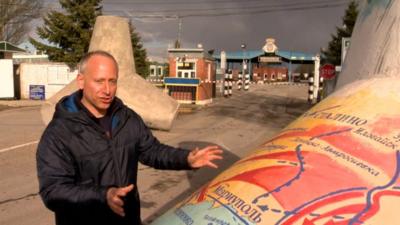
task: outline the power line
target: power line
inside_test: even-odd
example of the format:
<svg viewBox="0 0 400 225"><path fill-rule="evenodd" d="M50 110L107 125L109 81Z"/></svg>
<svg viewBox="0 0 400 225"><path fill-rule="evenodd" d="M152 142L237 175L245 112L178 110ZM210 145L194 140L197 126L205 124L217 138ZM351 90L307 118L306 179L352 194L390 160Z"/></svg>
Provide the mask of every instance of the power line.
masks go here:
<svg viewBox="0 0 400 225"><path fill-rule="evenodd" d="M152 13L156 14L174 12L183 12L181 11L187 12L196 11L194 12L205 11L230 10L238 9L243 10L255 8L258 9L261 7L276 7L293 6L297 5L301 6L309 4L322 4L332 2L331 0L319 0L308 2L300 2L297 0L295 2L291 2L282 3L282 1L279 3L262 5L254 6L241 7L211 8L205 9L191 8L187 9L165 10L152 11L148 10L135 10L129 12L138 13ZM205 1L187 2L179 1L171 2L165 3L167 2L103 2L99 5L129 4L182 4L186 5L186 4L223 3L243 2L243 0L221 0L209 1ZM26 6L20 3L1 3L0 1L0 6L4 5L5 6ZM42 9L53 9L51 10L59 9L63 9L60 7L39 6ZM265 2L265 0L247 0L244 2L261 2L259 1ZM342 2L347 3L351 0L336 0L335 3ZM104 10L110 12L119 12L122 10ZM127 11L125 8L123 11Z"/></svg>
<svg viewBox="0 0 400 225"><path fill-rule="evenodd" d="M303 2L298 2L298 1L290 3L271 4L255 6L239 7L226 7L202 9L192 9L163 10L155 11L140 10L130 11L125 9L123 10L107 10L103 8L103 13L120 13L122 12L128 14L128 17L137 19L144 18L148 19L151 18L160 18L164 20L171 19L183 18L188 17L215 17L237 15L262 14L264 13L288 11L298 11L314 9L319 9L339 7L348 4L348 0L337 0L333 3L329 0L313 0L315 1ZM216 0L216 2L237 2L240 0ZM20 5L17 3L0 3L0 5ZM44 7L40 7L43 9L54 9L56 8ZM141 13L141 15L133 15L131 14ZM215 12L217 11L229 11L227 12ZM261 1L259 0L247 0L250 1ZM208 1L199 1L203 3ZM189 13L187 12L197 12L195 13ZM177 1L174 3L178 3ZM204 13L197 13L202 12Z"/></svg>
<svg viewBox="0 0 400 225"><path fill-rule="evenodd" d="M204 11L233 10L242 10L255 9L277 7L281 7L300 6L304 6L304 7L309 5L312 6L319 4L333 3L332 2L332 0L315 0L317 1L303 2L298 2L282 4L283 3L275 4L271 4L254 6L236 7L224 7L216 8L198 9L190 8L182 9L160 10L136 10L130 11L128 12L135 13L142 13L157 14L175 12L175 13L180 12L190 12L194 11L195 12ZM346 3L350 0L336 0L335 3ZM107 10L110 11L114 11L112 10Z"/></svg>
<svg viewBox="0 0 400 225"><path fill-rule="evenodd" d="M156 18L167 19L193 17L218 17L223 16L240 15L259 14L276 12L289 11L299 11L315 9L321 9L339 7L347 4L345 3L327 3L320 5L301 6L291 7L284 7L272 9L269 8L256 10L238 11L226 12L214 13L216 12L210 13L204 13L182 14L166 14L162 15L158 14L158 15L153 14L143 15L133 15L129 12L125 11L104 11L107 12L124 12L131 15L127 16L133 18Z"/></svg>
<svg viewBox="0 0 400 225"><path fill-rule="evenodd" d="M153 4L162 5L180 4L185 5L199 4L214 3L238 3L257 2L265 2L265 0L205 0L201 1L197 0L193 2L189 1L141 1L137 2L131 1L130 2L120 1L104 2L101 4L108 4L106 5L113 4L122 4L141 5L155 5Z"/></svg>

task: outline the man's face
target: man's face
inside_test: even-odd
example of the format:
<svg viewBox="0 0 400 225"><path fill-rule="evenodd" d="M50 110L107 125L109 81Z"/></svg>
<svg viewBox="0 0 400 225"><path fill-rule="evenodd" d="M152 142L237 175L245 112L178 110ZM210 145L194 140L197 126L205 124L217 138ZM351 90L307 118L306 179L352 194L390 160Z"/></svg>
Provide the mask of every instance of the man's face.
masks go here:
<svg viewBox="0 0 400 225"><path fill-rule="evenodd" d="M93 55L87 62L86 68L83 74L78 74L77 80L79 88L83 90L83 96L81 101L85 106L93 115L97 117L101 117L105 115L113 100L115 96L117 88L118 70L112 59L101 55Z"/></svg>

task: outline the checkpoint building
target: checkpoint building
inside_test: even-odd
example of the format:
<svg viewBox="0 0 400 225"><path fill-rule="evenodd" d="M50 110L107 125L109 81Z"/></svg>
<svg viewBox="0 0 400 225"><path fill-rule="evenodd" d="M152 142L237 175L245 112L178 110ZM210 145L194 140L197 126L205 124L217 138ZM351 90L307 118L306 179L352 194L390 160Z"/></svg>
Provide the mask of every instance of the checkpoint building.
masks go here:
<svg viewBox="0 0 400 225"><path fill-rule="evenodd" d="M319 56L317 55L300 52L279 50L273 38L267 38L265 44L261 50L249 50L243 49L239 51L226 52L222 51L213 55L217 62L217 67L227 71L232 71L234 81L240 71L242 66L246 67L246 73L249 73L252 80L256 82L261 80L265 82L286 81L290 82L295 80L297 75L292 72L294 64L315 64L314 73L319 69ZM226 65L226 68L221 68L221 65ZM221 62L221 60L226 59L226 62ZM224 54L224 58L220 56ZM240 68L237 67L239 63Z"/></svg>
<svg viewBox="0 0 400 225"><path fill-rule="evenodd" d="M182 103L197 104L202 105L211 103L214 96L215 98L215 90L216 68L215 59L199 45L198 48L180 48L168 49L169 73L168 77L164 78L165 87L171 97Z"/></svg>

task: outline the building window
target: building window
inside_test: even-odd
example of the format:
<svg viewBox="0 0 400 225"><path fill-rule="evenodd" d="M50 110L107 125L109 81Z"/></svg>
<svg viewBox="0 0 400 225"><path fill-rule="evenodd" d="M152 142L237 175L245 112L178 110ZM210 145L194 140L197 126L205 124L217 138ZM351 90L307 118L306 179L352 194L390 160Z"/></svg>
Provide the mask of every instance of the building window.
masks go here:
<svg viewBox="0 0 400 225"><path fill-rule="evenodd" d="M157 72L158 70L157 75L162 75L162 67L158 67L157 70Z"/></svg>
<svg viewBox="0 0 400 225"><path fill-rule="evenodd" d="M196 63L194 62L178 62L177 65L177 77L182 78L195 78L196 76Z"/></svg>

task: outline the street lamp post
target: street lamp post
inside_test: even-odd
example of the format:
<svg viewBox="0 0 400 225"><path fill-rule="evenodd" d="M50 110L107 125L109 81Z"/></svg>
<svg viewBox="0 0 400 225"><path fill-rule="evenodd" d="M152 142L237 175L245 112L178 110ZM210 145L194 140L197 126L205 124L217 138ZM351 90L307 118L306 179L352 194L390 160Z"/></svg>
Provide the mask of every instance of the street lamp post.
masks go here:
<svg viewBox="0 0 400 225"><path fill-rule="evenodd" d="M242 52L242 80L243 78L243 77L245 73L245 54L244 56L246 46L243 42L243 44L241 44Z"/></svg>
<svg viewBox="0 0 400 225"><path fill-rule="evenodd" d="M244 85L245 68L245 54L244 56L246 46L243 42L243 44L241 44L242 54L242 72L240 76L239 75L238 87L239 91L242 87L242 85Z"/></svg>

